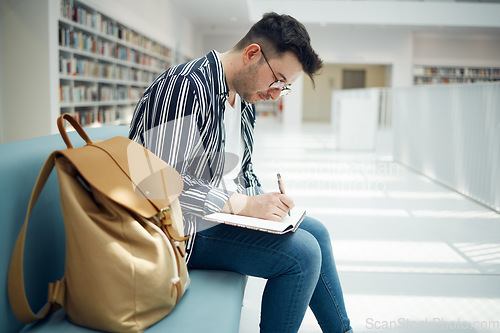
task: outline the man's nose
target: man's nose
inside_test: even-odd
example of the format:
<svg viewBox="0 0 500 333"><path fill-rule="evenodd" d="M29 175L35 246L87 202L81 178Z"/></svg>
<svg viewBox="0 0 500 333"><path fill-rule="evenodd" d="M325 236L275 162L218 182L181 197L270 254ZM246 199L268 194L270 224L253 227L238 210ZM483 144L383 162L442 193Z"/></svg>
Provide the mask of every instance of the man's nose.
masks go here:
<svg viewBox="0 0 500 333"><path fill-rule="evenodd" d="M276 100L280 97L281 93L281 90L277 89L270 89L269 93L268 95L272 98L270 99Z"/></svg>

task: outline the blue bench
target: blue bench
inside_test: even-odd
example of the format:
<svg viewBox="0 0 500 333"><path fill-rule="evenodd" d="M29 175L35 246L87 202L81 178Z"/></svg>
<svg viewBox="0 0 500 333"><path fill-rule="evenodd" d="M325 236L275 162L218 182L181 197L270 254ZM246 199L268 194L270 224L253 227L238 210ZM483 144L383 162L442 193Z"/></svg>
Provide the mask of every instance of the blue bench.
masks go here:
<svg viewBox="0 0 500 333"><path fill-rule="evenodd" d="M30 325L25 325L18 321L11 309L7 293L7 276L11 253L24 219L31 192L39 172L47 156L54 150L65 149L63 141L58 134L39 138L0 144L0 263L1 267L0 282L0 332L92 332L92 330L73 325L63 310L59 310L46 319ZM247 279L244 275L232 272L220 271L190 270L191 285L179 303L167 317L149 328L145 332L206 332L233 333L238 332L244 291ZM64 274L65 240L56 171L54 169L31 215L25 249L24 264L26 293L31 306L35 312L46 303L48 283L59 279ZM86 130L92 140L105 139L117 136L127 136L128 127L120 126L105 126ZM68 134L75 147L85 144L74 131Z"/></svg>

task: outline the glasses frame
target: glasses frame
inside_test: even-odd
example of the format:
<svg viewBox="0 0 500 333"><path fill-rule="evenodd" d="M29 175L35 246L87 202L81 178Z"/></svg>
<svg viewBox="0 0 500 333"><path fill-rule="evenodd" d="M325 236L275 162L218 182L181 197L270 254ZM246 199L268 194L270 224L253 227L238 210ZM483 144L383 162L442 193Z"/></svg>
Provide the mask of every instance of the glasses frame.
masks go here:
<svg viewBox="0 0 500 333"><path fill-rule="evenodd" d="M283 81L278 79L268 61L261 47L261 52L263 56L263 57L271 71L275 79L275 81L270 84L269 87L272 90L281 90L280 95L280 96L284 96L288 95L291 91L291 88Z"/></svg>

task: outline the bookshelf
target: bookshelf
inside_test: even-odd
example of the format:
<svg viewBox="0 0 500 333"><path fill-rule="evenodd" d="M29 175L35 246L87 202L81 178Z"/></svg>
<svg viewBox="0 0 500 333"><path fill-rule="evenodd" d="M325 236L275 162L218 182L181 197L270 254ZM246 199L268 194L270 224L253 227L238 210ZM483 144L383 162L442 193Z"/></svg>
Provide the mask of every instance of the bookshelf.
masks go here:
<svg viewBox="0 0 500 333"><path fill-rule="evenodd" d="M69 113L75 116L83 126L129 124L134 108L144 91L154 79L172 64L172 53L171 49L137 32L125 25L97 11L83 0L60 0L59 5L58 30L58 49L59 113Z"/></svg>
<svg viewBox="0 0 500 333"><path fill-rule="evenodd" d="M494 67L468 66L437 66L415 65L413 69L414 85L427 84L439 84L462 83L489 82L500 81L500 68Z"/></svg>
<svg viewBox="0 0 500 333"><path fill-rule="evenodd" d="M255 106L256 114L259 117L277 117L281 116L281 113L283 108L282 101L282 97L281 97L277 100L259 101L255 102Z"/></svg>

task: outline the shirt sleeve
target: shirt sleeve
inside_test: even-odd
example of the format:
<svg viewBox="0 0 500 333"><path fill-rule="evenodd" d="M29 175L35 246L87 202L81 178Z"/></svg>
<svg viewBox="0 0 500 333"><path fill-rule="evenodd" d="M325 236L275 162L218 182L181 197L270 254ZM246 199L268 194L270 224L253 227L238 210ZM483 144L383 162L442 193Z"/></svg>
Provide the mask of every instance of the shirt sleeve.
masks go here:
<svg viewBox="0 0 500 333"><path fill-rule="evenodd" d="M254 105L250 104L242 104L243 111L242 114L242 134L245 145L242 162L242 169L238 177L238 191L241 193L252 196L264 193L257 176L254 172L252 160L253 146L253 132L255 124L255 112Z"/></svg>
<svg viewBox="0 0 500 333"><path fill-rule="evenodd" d="M233 192L224 190L213 186L204 181L185 174L180 174L184 181L184 189L179 198L183 212L183 213L192 214L201 217L208 214L221 211L230 196Z"/></svg>

